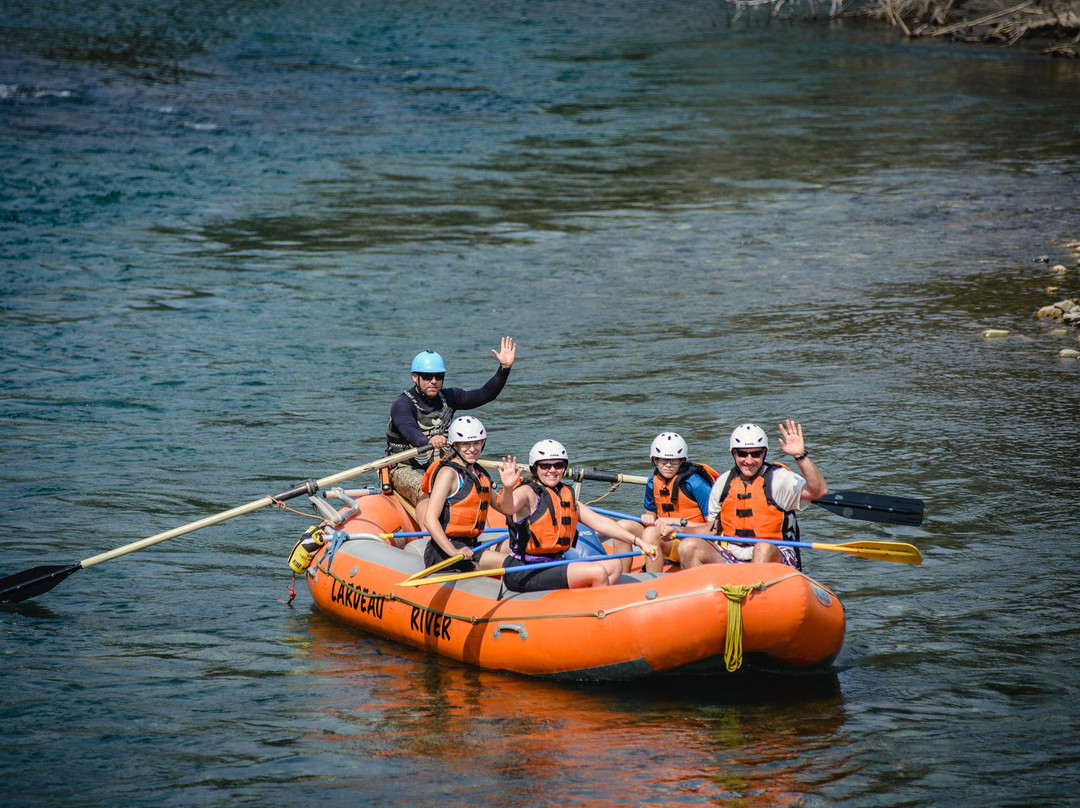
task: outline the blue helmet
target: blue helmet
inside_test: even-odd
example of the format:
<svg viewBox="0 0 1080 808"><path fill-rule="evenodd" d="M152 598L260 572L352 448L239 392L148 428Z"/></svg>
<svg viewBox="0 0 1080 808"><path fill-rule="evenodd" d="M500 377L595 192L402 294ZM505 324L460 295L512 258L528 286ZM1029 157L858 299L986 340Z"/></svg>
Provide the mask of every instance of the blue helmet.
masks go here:
<svg viewBox="0 0 1080 808"><path fill-rule="evenodd" d="M440 354L429 350L418 353L413 359L410 372L413 373L421 372L430 373L445 373L446 369L444 361Z"/></svg>

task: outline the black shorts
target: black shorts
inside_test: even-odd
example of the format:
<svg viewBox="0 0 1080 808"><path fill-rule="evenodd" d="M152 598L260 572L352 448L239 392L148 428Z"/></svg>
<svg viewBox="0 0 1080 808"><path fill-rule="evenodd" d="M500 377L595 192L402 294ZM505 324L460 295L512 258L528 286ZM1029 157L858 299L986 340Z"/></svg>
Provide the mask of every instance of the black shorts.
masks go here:
<svg viewBox="0 0 1080 808"><path fill-rule="evenodd" d="M558 566L545 568L530 572L516 572L503 575L504 586L510 591L523 592L569 588L568 579L568 563ZM505 569L530 565L510 555L503 564Z"/></svg>

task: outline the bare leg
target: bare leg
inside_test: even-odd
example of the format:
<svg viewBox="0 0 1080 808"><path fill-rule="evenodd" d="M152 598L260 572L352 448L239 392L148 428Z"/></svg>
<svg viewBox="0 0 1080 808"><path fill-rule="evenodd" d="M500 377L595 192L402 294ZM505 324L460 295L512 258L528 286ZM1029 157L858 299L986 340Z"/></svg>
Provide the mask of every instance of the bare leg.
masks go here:
<svg viewBox="0 0 1080 808"><path fill-rule="evenodd" d="M645 553L645 572L658 573L663 571L666 556L663 549L663 541L661 537L659 528L654 526L643 529L642 538L642 543L646 545L643 549ZM655 555L650 554L655 551Z"/></svg>
<svg viewBox="0 0 1080 808"><path fill-rule="evenodd" d="M640 523L626 519L616 522L622 527L640 538L642 536L645 529ZM622 540L612 539L613 547L613 553L623 553L635 551L635 547ZM633 559L628 557L620 560L623 572L630 572Z"/></svg>
<svg viewBox="0 0 1080 808"><path fill-rule="evenodd" d="M780 551L775 545L764 543L758 543L754 545L752 560L756 563L782 563L782 557Z"/></svg>
<svg viewBox="0 0 1080 808"><path fill-rule="evenodd" d="M480 560L477 565L477 569L493 569L502 567L505 560L508 557L506 553L499 552L494 548L490 548L482 553Z"/></svg>
<svg viewBox="0 0 1080 808"><path fill-rule="evenodd" d="M715 543L696 538L681 539L678 549L679 561L683 569L688 569L706 564L724 563L724 559Z"/></svg>
<svg viewBox="0 0 1080 808"><path fill-rule="evenodd" d="M569 565L567 571L568 584L570 589L606 586L609 582L610 574L606 566L609 562L576 562Z"/></svg>

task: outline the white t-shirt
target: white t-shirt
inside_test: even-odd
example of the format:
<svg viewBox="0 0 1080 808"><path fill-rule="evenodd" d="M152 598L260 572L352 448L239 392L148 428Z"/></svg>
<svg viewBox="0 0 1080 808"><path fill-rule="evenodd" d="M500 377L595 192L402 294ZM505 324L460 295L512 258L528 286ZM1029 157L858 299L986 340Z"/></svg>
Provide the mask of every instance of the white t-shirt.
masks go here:
<svg viewBox="0 0 1080 808"><path fill-rule="evenodd" d="M802 476L785 468L776 468L772 475L771 482L771 494L778 507L785 511L795 511L804 510L809 504L809 500L802 500L801 493L807 481ZM728 479L733 472L730 469L720 475L714 483L711 490L709 500L709 510L707 517L710 521L715 520L720 514L721 502L720 498Z"/></svg>

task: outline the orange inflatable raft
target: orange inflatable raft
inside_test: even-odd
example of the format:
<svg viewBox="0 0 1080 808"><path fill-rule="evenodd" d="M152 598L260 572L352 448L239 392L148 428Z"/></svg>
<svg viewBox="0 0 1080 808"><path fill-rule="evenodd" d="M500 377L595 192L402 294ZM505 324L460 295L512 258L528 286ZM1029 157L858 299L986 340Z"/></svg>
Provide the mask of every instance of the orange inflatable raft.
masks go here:
<svg viewBox="0 0 1080 808"><path fill-rule="evenodd" d="M376 494L359 498L347 518L326 534L328 539L306 570L308 585L317 607L330 617L369 633L486 669L553 678L580 680L627 680L662 674L707 675L735 671L745 664L773 669L802 669L829 666L842 648L845 629L844 607L830 590L797 570L781 564L717 564L677 572L625 574L614 587L519 593L505 591L498 577L481 577L423 586L400 586L406 578L424 569L423 547L428 539L416 539L400 547L379 534L418 530L410 512L392 497Z"/></svg>

